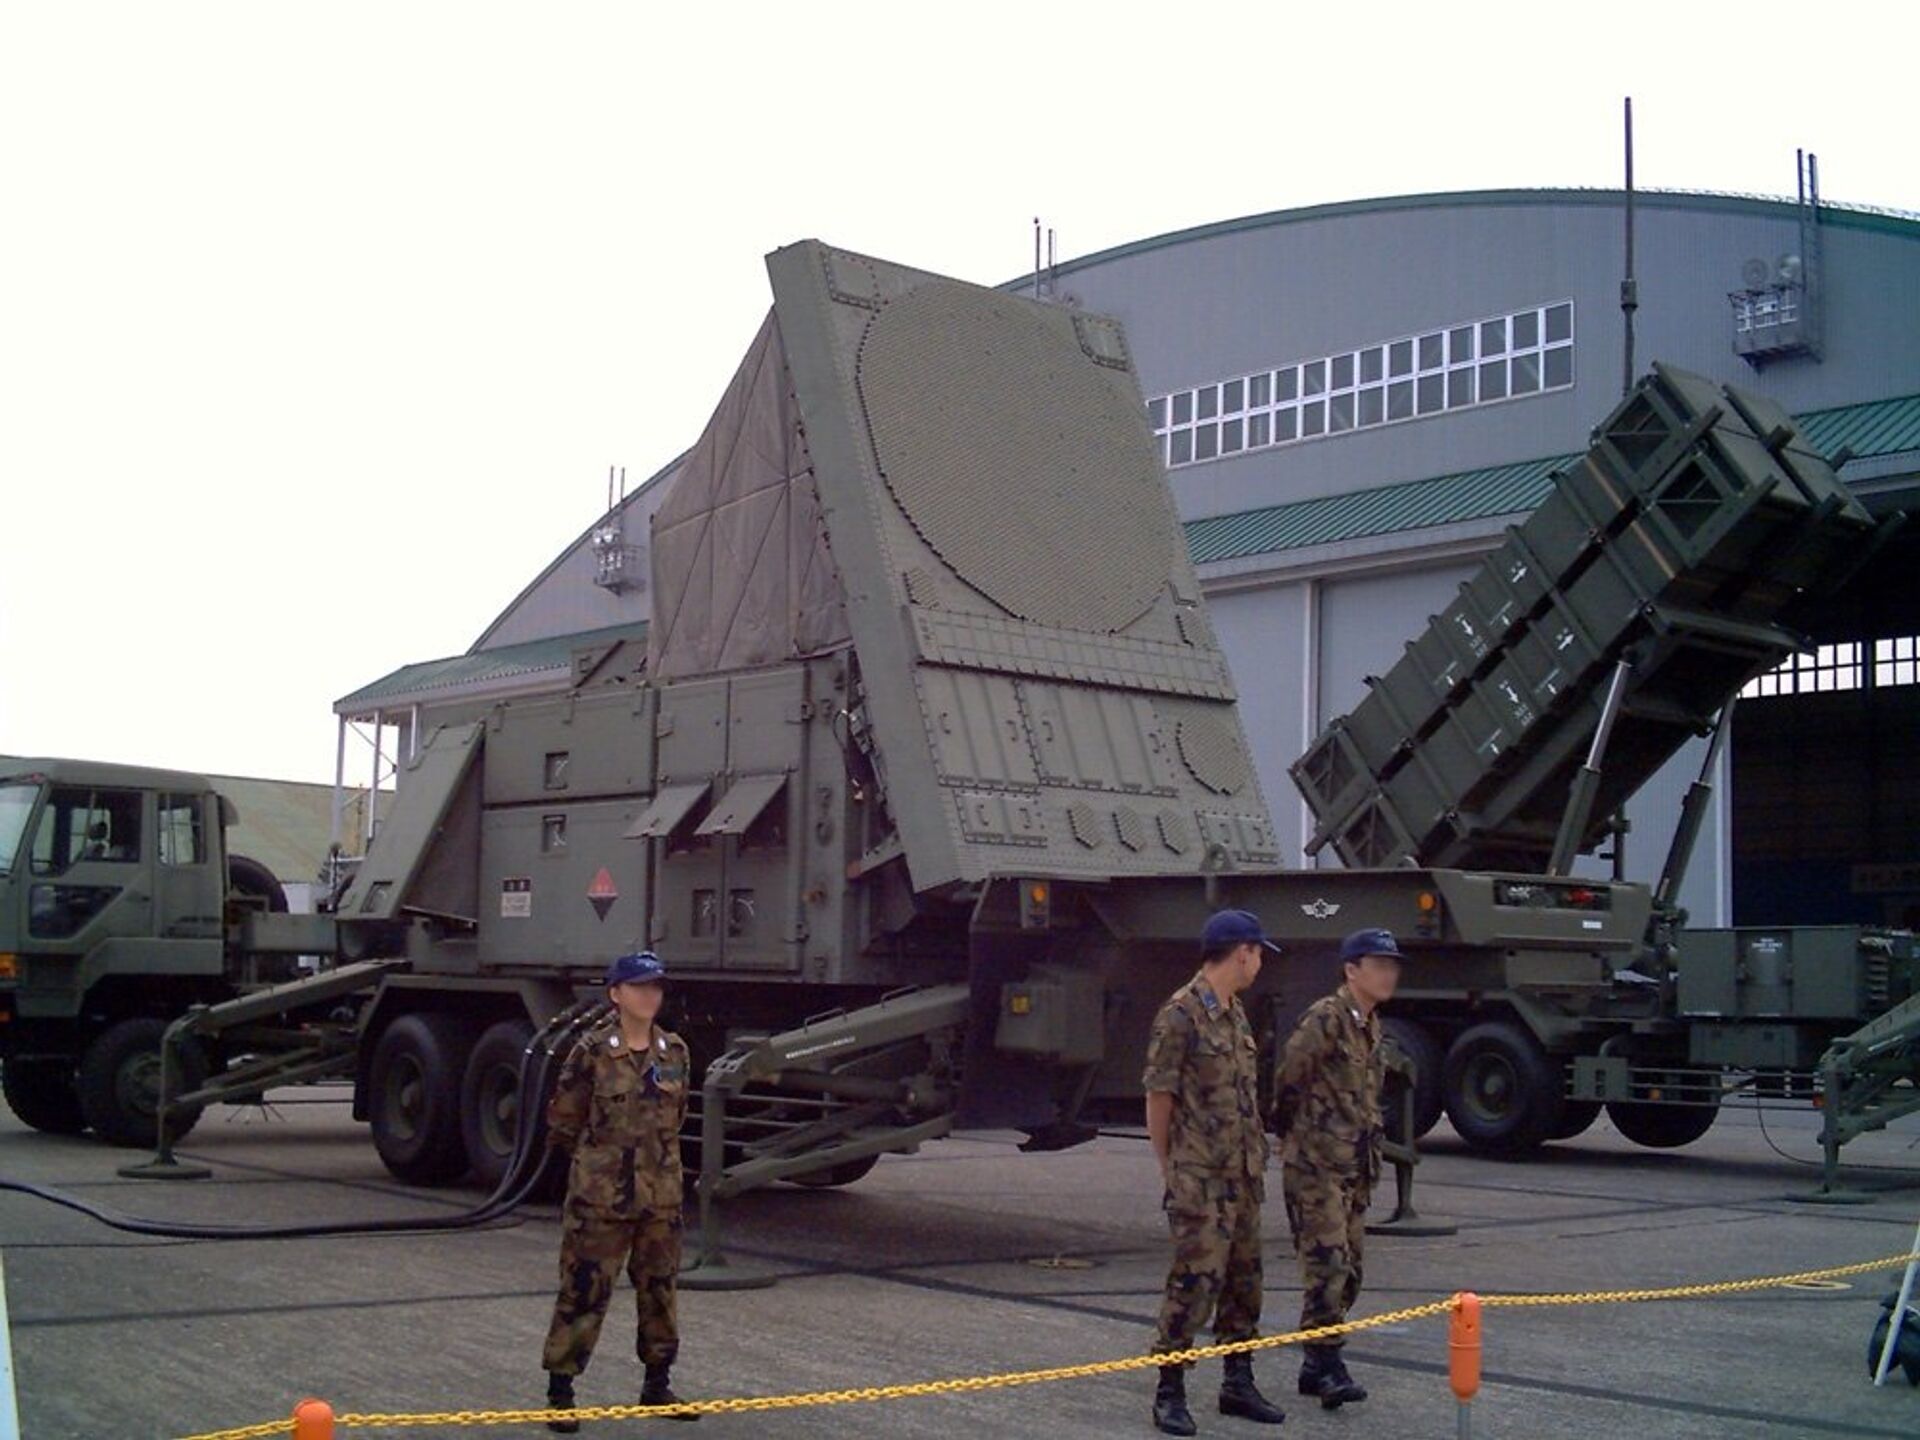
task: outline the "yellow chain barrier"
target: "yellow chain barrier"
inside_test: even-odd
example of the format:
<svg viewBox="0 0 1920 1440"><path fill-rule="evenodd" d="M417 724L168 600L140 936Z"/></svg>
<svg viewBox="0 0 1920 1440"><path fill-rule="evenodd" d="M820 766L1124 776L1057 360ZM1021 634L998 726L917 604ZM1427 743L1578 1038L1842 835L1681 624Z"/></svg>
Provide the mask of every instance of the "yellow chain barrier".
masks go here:
<svg viewBox="0 0 1920 1440"><path fill-rule="evenodd" d="M670 1407L631 1405L576 1408L567 1417L582 1422L689 1414L732 1414L874 1402L915 1397L962 1394L1079 1379L1159 1367L1168 1357L1150 1353L1113 1360L1022 1371L863 1388L693 1401ZM1868 1273L1920 1260L1918 1252L1853 1264L1775 1276L1661 1288L1526 1295L1480 1295L1482 1308L1558 1307L1694 1299L1749 1292ZM1181 1351L1181 1359L1197 1360L1298 1344L1446 1314L1455 1304L1451 1297L1335 1325ZM388 1429L545 1423L554 1413L543 1407L517 1410L342 1414L334 1419L335 1427ZM292 1434L291 1419L191 1435L183 1440L251 1440Z"/></svg>

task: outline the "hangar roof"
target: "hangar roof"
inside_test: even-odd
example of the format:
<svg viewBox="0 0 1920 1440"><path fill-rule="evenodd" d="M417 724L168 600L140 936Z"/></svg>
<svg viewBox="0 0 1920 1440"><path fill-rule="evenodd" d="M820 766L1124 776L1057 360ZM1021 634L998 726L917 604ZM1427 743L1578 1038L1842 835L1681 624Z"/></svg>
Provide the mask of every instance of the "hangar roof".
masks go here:
<svg viewBox="0 0 1920 1440"><path fill-rule="evenodd" d="M1553 473L1580 458L1571 453L1194 520L1185 525L1192 560L1197 565L1498 516L1525 513L1537 507L1551 490ZM1827 409L1796 417L1813 445L1828 453L1849 446L1858 460L1920 451L1920 394Z"/></svg>
<svg viewBox="0 0 1920 1440"><path fill-rule="evenodd" d="M1610 189L1551 188L1519 188L1455 192L1438 192L1330 203L1243 216L1141 239L1056 264L1055 277L1137 255L1190 242L1292 224L1406 210L1518 206L1584 206L1616 210L1624 204L1625 191ZM1635 202L1638 207L1692 210L1791 219L1797 214L1797 203L1789 198L1719 192L1635 189ZM1819 208L1820 224L1890 234L1920 240L1920 214L1890 208L1832 202L1823 198ZM1031 273L1005 282L1004 288L1014 289L1033 283Z"/></svg>

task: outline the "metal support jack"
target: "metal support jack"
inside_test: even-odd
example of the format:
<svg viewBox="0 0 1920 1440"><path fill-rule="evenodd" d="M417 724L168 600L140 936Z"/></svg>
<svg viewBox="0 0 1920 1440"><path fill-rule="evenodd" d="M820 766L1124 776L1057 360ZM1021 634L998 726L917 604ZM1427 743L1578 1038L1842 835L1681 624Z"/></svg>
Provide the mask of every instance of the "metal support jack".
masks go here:
<svg viewBox="0 0 1920 1440"><path fill-rule="evenodd" d="M888 1153L907 1153L952 1131L954 1093L940 1052L957 1053L957 1036L971 1003L968 986L955 984L905 992L850 1012L831 1012L774 1037L745 1037L708 1065L702 1089L701 1160L698 1184L699 1250L678 1283L691 1290L758 1288L773 1284L773 1276L756 1267L736 1265L723 1253L718 1202L782 1179L802 1181Z"/></svg>
<svg viewBox="0 0 1920 1440"><path fill-rule="evenodd" d="M1386 1221L1365 1223L1365 1231L1370 1234L1427 1237L1457 1234L1457 1226L1423 1220L1413 1206L1413 1172L1419 1161L1414 1134L1414 1066L1412 1060L1396 1049L1387 1058L1387 1067L1402 1074L1406 1081L1401 1098L1398 1136L1385 1142L1382 1155L1394 1168L1397 1203L1392 1214Z"/></svg>
<svg viewBox="0 0 1920 1440"><path fill-rule="evenodd" d="M175 1159L166 1118L173 1109L256 1098L270 1085L292 1084L351 1072L355 1053L353 1036L344 1030L334 1035L319 1029L269 1028L255 1024L344 998L371 987L385 971L405 966L402 961L371 961L347 965L210 1006L194 1006L167 1028L161 1039L160 1091L156 1106L156 1151L153 1160L119 1168L118 1173L125 1178L170 1180L207 1178L212 1172L205 1167ZM191 1036L229 1033L252 1042L256 1053L188 1094L174 1094L175 1079L181 1074L179 1047Z"/></svg>
<svg viewBox="0 0 1920 1440"><path fill-rule="evenodd" d="M172 1023L163 1034L160 1050L159 1094L156 1105L156 1150L152 1161L118 1167L117 1173L124 1178L160 1180L189 1180L211 1178L211 1168L195 1163L181 1162L174 1157L168 1123L172 1100L173 1076L178 1067L178 1046L181 1035L193 1023L193 1010ZM207 1007L192 1007L201 1011Z"/></svg>
<svg viewBox="0 0 1920 1440"><path fill-rule="evenodd" d="M1861 1134L1883 1128L1891 1121L1920 1109L1920 995L1915 995L1851 1034L1833 1042L1820 1060L1823 1164L1821 1184L1815 1192L1787 1197L1801 1203L1840 1205L1868 1203L1873 1195L1843 1186L1839 1180L1839 1152L1843 1144Z"/></svg>

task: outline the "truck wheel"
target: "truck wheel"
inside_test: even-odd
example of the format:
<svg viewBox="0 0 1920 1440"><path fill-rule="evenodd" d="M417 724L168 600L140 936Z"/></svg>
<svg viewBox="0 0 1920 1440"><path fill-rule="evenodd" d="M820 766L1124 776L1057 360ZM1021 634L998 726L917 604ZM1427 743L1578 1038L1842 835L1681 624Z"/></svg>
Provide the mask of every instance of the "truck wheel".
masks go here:
<svg viewBox="0 0 1920 1440"><path fill-rule="evenodd" d="M286 913L289 907L284 888L267 866L243 854L230 854L227 863L229 887L236 892L265 901L270 913Z"/></svg>
<svg viewBox="0 0 1920 1440"><path fill-rule="evenodd" d="M157 1141L157 1115L161 1075L161 1041L168 1023L154 1017L138 1017L119 1021L97 1036L85 1049L78 1076L78 1102L87 1126L105 1143L132 1148L152 1147ZM176 1087L184 1092L202 1087L209 1073L204 1051L190 1039L179 1047L180 1075ZM201 1115L199 1107L183 1110L175 1106L169 1113L169 1138L175 1142L189 1133Z"/></svg>
<svg viewBox="0 0 1920 1440"><path fill-rule="evenodd" d="M1436 1125L1444 1109L1442 1051L1429 1030L1417 1022L1403 1017L1382 1017L1383 1029L1415 1065L1413 1119L1415 1140L1424 1137ZM1398 1089L1390 1072L1388 1093L1383 1102L1388 1133L1394 1135L1400 1101Z"/></svg>
<svg viewBox="0 0 1920 1440"><path fill-rule="evenodd" d="M1704 1135L1717 1119L1718 1105L1674 1105L1643 1102L1609 1102L1606 1107L1609 1118L1620 1133L1634 1143L1651 1148L1677 1148L1688 1144Z"/></svg>
<svg viewBox="0 0 1920 1440"><path fill-rule="evenodd" d="M23 1123L43 1133L62 1135L79 1135L86 1127L75 1084L73 1065L57 1060L7 1061L0 1069L0 1084L6 1103Z"/></svg>
<svg viewBox="0 0 1920 1440"><path fill-rule="evenodd" d="M1455 1129L1471 1148L1483 1154L1512 1155L1531 1149L1545 1141L1560 1122L1564 1098L1561 1068L1553 1063L1530 1034L1510 1021L1496 1021L1474 1026L1457 1037L1447 1055L1444 1068L1446 1111Z"/></svg>
<svg viewBox="0 0 1920 1440"><path fill-rule="evenodd" d="M838 1188L854 1184L873 1170L879 1157L875 1155L852 1160L826 1169L790 1177L790 1183L807 1188Z"/></svg>
<svg viewBox="0 0 1920 1440"><path fill-rule="evenodd" d="M1561 1119L1547 1138L1551 1140L1564 1140L1574 1138L1589 1129L1597 1119L1602 1107L1599 1102L1567 1100L1563 1102Z"/></svg>
<svg viewBox="0 0 1920 1440"><path fill-rule="evenodd" d="M469 1028L451 1015L417 1013L400 1016L380 1035L369 1064L369 1114L373 1143L383 1162L395 1177L411 1184L439 1184L459 1177L467 1163L459 1111L462 1082L470 1037Z"/></svg>
<svg viewBox="0 0 1920 1440"><path fill-rule="evenodd" d="M523 1018L500 1021L483 1032L472 1050L462 1081L459 1110L465 1156L475 1178L490 1192L503 1180L514 1151L524 1107L520 1089L520 1076L524 1049L534 1034L530 1021Z"/></svg>
<svg viewBox="0 0 1920 1440"><path fill-rule="evenodd" d="M1910 1310L1903 1318L1901 1331L1896 1344L1894 1363L1888 1372L1903 1371L1910 1385L1920 1386L1920 1319ZM1867 1371L1870 1377L1876 1374L1890 1326L1892 1305L1896 1296L1889 1296L1871 1334L1867 1356Z"/></svg>

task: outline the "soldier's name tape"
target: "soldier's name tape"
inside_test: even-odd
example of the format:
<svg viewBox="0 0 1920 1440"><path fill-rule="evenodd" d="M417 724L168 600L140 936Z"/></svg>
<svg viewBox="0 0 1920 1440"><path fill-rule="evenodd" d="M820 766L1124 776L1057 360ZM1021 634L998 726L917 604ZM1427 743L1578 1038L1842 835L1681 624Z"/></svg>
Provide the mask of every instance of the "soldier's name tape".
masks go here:
<svg viewBox="0 0 1920 1440"><path fill-rule="evenodd" d="M928 1396L955 1395L1080 1379L1158 1367L1170 1357L1149 1353L1112 1360L996 1374L869 1387L768 1396L718 1398L665 1407L633 1405L579 1407L567 1417L582 1422L681 1415L746 1413L874 1402ZM1920 1261L1920 1251L1846 1265L1780 1275L1670 1287L1528 1295L1481 1294L1481 1309L1617 1304L1696 1299L1758 1291L1869 1273ZM1445 1314L1453 1309L1457 1298L1451 1297L1335 1325L1186 1350L1179 1358L1196 1360L1299 1344ZM331 1420L337 1428L390 1429L541 1424L555 1413L544 1407L536 1409L402 1413L344 1413ZM249 1440L294 1434L294 1421L288 1419L189 1435L182 1440Z"/></svg>

